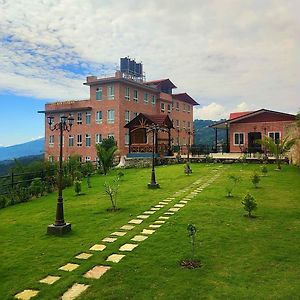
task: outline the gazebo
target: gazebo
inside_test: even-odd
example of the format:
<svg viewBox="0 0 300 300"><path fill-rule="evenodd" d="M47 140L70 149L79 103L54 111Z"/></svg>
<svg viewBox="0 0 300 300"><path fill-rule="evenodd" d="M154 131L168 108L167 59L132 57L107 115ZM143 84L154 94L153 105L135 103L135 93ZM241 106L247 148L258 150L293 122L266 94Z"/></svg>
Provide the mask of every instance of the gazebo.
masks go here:
<svg viewBox="0 0 300 300"><path fill-rule="evenodd" d="M128 128L129 132L129 152L128 157L148 157L152 152L154 147L154 151L158 156L158 154L165 155L171 155L171 129L174 128L171 120L168 115L150 115L141 113L123 127ZM154 125L156 129L155 131L151 129ZM153 134L155 135L153 140ZM152 144L154 139L154 145Z"/></svg>

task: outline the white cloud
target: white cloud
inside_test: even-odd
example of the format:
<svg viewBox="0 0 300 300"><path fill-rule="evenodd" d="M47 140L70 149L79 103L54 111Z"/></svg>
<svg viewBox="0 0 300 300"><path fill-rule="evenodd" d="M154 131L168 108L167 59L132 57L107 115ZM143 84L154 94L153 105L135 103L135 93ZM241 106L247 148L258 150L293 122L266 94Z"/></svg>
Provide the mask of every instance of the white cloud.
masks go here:
<svg viewBox="0 0 300 300"><path fill-rule="evenodd" d="M0 62L0 90L8 90L18 94L30 95L39 98L63 99L88 97L88 88L81 85L88 73L96 75L113 73L115 64L120 57L129 55L143 61L147 79L154 79L168 77L179 87L179 91L186 91L204 106L201 110L221 115L220 106L233 108L244 103L241 107L266 108L291 112L297 111L299 107L300 86L298 82L300 75L300 61L298 51L300 46L299 21L300 2L296 0L281 1L277 0L255 1L246 0L206 1L190 0L188 5L183 5L181 0L124 1L68 0L38 0L32 1L21 0L17 1L0 1L0 40L2 52ZM83 74L77 74L65 66L70 65L84 68Z"/></svg>

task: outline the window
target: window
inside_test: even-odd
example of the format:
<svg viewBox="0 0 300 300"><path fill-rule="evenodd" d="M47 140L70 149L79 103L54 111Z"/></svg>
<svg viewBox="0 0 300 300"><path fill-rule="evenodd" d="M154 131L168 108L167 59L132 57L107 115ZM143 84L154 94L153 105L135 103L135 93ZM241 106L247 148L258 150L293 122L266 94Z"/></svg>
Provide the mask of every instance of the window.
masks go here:
<svg viewBox="0 0 300 300"><path fill-rule="evenodd" d="M178 135L176 138L177 145L180 145L180 139Z"/></svg>
<svg viewBox="0 0 300 300"><path fill-rule="evenodd" d="M179 111L180 110L179 107L179 102L176 102L176 110Z"/></svg>
<svg viewBox="0 0 300 300"><path fill-rule="evenodd" d="M100 101L101 99L102 101L102 88L100 87L101 88L97 88L96 91L96 100Z"/></svg>
<svg viewBox="0 0 300 300"><path fill-rule="evenodd" d="M145 92L144 95L144 103L148 104L148 93Z"/></svg>
<svg viewBox="0 0 300 300"><path fill-rule="evenodd" d="M171 104L169 104L167 105L168 109L169 114L171 111Z"/></svg>
<svg viewBox="0 0 300 300"><path fill-rule="evenodd" d="M152 95L152 105L155 106L156 104L156 96L154 95Z"/></svg>
<svg viewBox="0 0 300 300"><path fill-rule="evenodd" d="M115 111L113 110L108 110L108 114L107 123L114 123L115 117Z"/></svg>
<svg viewBox="0 0 300 300"><path fill-rule="evenodd" d="M130 89L131 88L127 87L125 89L125 98L126 100L130 100Z"/></svg>
<svg viewBox="0 0 300 300"><path fill-rule="evenodd" d="M91 161L91 157L90 156L86 156L85 158L85 162L90 162Z"/></svg>
<svg viewBox="0 0 300 300"><path fill-rule="evenodd" d="M54 135L50 135L49 138L49 147L53 147L54 145Z"/></svg>
<svg viewBox="0 0 300 300"><path fill-rule="evenodd" d="M52 163L54 162L54 156L49 156L48 159L49 162Z"/></svg>
<svg viewBox="0 0 300 300"><path fill-rule="evenodd" d="M188 129L190 129L190 121L188 121L187 124Z"/></svg>
<svg viewBox="0 0 300 300"><path fill-rule="evenodd" d="M191 110L191 109L190 105L187 105L187 110L189 114Z"/></svg>
<svg viewBox="0 0 300 300"><path fill-rule="evenodd" d="M89 147L91 146L91 138L90 134L86 134L85 138L86 146Z"/></svg>
<svg viewBox="0 0 300 300"><path fill-rule="evenodd" d="M79 112L77 114L77 124L82 124L82 114L83 113Z"/></svg>
<svg viewBox="0 0 300 300"><path fill-rule="evenodd" d="M180 125L180 121L178 120L176 120L176 126L179 130Z"/></svg>
<svg viewBox="0 0 300 300"><path fill-rule="evenodd" d="M138 116L139 113L137 112L132 113L134 114L134 118Z"/></svg>
<svg viewBox="0 0 300 300"><path fill-rule="evenodd" d="M82 146L82 135L80 134L78 135L77 136L77 146L80 146L78 147Z"/></svg>
<svg viewBox="0 0 300 300"><path fill-rule="evenodd" d="M186 121L183 121L183 129L186 129Z"/></svg>
<svg viewBox="0 0 300 300"><path fill-rule="evenodd" d="M187 111L186 110L186 104L184 102L183 107L183 112Z"/></svg>
<svg viewBox="0 0 300 300"><path fill-rule="evenodd" d="M107 87L107 91L108 97L109 100L113 100L114 98L114 85L111 85Z"/></svg>
<svg viewBox="0 0 300 300"><path fill-rule="evenodd" d="M234 145L244 145L244 133L234 133Z"/></svg>
<svg viewBox="0 0 300 300"><path fill-rule="evenodd" d="M135 102L138 102L138 90L134 90L134 94L133 99Z"/></svg>
<svg viewBox="0 0 300 300"><path fill-rule="evenodd" d="M271 138L276 142L274 143L279 144L280 138L280 132L269 132L268 134L270 138Z"/></svg>
<svg viewBox="0 0 300 300"><path fill-rule="evenodd" d="M96 144L101 144L102 142L102 135L98 133L97 135L96 133Z"/></svg>
<svg viewBox="0 0 300 300"><path fill-rule="evenodd" d="M97 124L101 124L102 122L102 111L96 111L96 122Z"/></svg>
<svg viewBox="0 0 300 300"><path fill-rule="evenodd" d="M108 136L108 138L110 138L114 139L114 133L109 133Z"/></svg>
<svg viewBox="0 0 300 300"><path fill-rule="evenodd" d="M125 119L126 125L130 120L130 111L127 111L126 109L125 114Z"/></svg>
<svg viewBox="0 0 300 300"><path fill-rule="evenodd" d="M90 112L86 112L86 123L88 126L91 122L91 113Z"/></svg>
<svg viewBox="0 0 300 300"><path fill-rule="evenodd" d="M129 145L129 133L126 133L125 136L125 144L126 146Z"/></svg>
<svg viewBox="0 0 300 300"><path fill-rule="evenodd" d="M187 138L183 137L183 145L186 145L186 139Z"/></svg>
<svg viewBox="0 0 300 300"><path fill-rule="evenodd" d="M163 103L161 103L161 112L164 112L165 110L165 104Z"/></svg>
<svg viewBox="0 0 300 300"><path fill-rule="evenodd" d="M58 139L59 145L60 147L61 141L61 136L59 135L58 137L59 141ZM62 145L64 148L64 136L62 136Z"/></svg>
<svg viewBox="0 0 300 300"><path fill-rule="evenodd" d="M68 143L69 147L73 147L74 145L74 135L69 135L69 142Z"/></svg>

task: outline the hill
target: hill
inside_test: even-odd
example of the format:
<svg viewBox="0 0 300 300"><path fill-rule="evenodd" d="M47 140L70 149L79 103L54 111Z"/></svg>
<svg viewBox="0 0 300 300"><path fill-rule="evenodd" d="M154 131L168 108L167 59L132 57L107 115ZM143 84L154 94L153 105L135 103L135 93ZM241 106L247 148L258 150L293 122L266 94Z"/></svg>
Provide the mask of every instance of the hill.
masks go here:
<svg viewBox="0 0 300 300"><path fill-rule="evenodd" d="M13 160L11 159L22 157L36 155L40 155L44 153L44 138L40 138L42 139L39 139L21 144L11 146L7 147L1 147L0 150L0 161L7 160Z"/></svg>

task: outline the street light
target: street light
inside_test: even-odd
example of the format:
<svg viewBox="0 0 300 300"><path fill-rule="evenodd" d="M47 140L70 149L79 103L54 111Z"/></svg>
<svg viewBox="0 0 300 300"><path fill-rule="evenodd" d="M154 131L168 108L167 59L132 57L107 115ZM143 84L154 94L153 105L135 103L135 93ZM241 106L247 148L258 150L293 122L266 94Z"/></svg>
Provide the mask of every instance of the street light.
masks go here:
<svg viewBox="0 0 300 300"><path fill-rule="evenodd" d="M151 130L152 132L152 152L152 168L151 177L151 181L152 182L148 183L148 188L153 189L155 189L159 188L159 184L156 182L155 173L155 159L154 155L155 151L155 136L156 136L158 131L160 128L157 124L153 124L148 127L150 132Z"/></svg>
<svg viewBox="0 0 300 300"><path fill-rule="evenodd" d="M54 116L48 116L48 124L51 131L59 130L60 136L60 152L59 159L58 182L58 195L56 213L56 219L54 224L48 225L47 232L49 234L61 235L71 231L71 224L65 222L64 217L63 201L62 192L62 167L63 145L63 131L70 131L72 126L74 122L74 118L70 115L68 117L64 116L60 116L60 121L54 125Z"/></svg>

